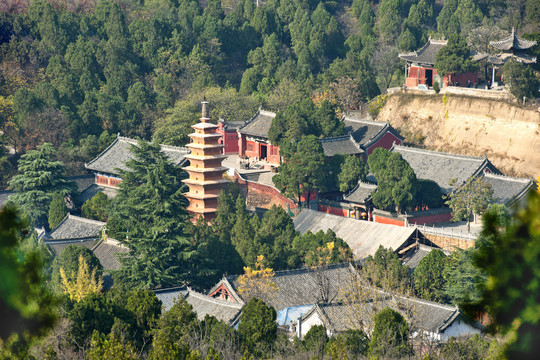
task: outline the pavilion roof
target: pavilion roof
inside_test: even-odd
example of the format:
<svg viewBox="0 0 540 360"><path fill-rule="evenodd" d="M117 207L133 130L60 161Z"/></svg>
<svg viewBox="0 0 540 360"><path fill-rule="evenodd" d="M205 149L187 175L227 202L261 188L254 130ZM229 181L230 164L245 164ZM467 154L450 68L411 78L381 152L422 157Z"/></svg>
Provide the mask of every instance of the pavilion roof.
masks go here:
<svg viewBox="0 0 540 360"><path fill-rule="evenodd" d="M531 188L536 188L535 182L529 178L518 178L487 173L483 175L487 183L491 185L493 192L493 202L501 204L510 205L524 197Z"/></svg>
<svg viewBox="0 0 540 360"><path fill-rule="evenodd" d="M497 49L504 51L513 50L525 50L530 48L537 44L537 41L526 40L518 37L515 33L514 27L512 29L512 33L507 37L499 41L491 41L489 44Z"/></svg>
<svg viewBox="0 0 540 360"><path fill-rule="evenodd" d="M259 110L244 126L240 127L238 131L245 134L264 138L268 138L268 132L271 126L272 122L276 115L277 114L272 112L263 110Z"/></svg>
<svg viewBox="0 0 540 360"><path fill-rule="evenodd" d="M429 39L427 43L423 47L416 51L407 53L399 54L399 58L400 58L408 62L415 63L430 65L435 65L435 57L440 49L447 45L447 40L439 40Z"/></svg>
<svg viewBox="0 0 540 360"><path fill-rule="evenodd" d="M342 136L335 137L331 137L320 139L321 144L325 155L329 157L337 155L350 155L363 154L364 152L354 140L351 134Z"/></svg>
<svg viewBox="0 0 540 360"><path fill-rule="evenodd" d="M344 196L344 200L354 203L362 204L371 198L371 194L378 188L376 184L367 183L359 181L355 188L351 190L351 192Z"/></svg>

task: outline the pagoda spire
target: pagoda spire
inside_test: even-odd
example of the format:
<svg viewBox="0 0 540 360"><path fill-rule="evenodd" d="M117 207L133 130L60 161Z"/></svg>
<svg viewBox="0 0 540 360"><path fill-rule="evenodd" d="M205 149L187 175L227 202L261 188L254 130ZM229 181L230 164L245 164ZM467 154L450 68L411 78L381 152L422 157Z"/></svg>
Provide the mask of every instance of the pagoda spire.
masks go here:
<svg viewBox="0 0 540 360"><path fill-rule="evenodd" d="M189 191L183 195L189 200L188 213L192 215L192 220L195 221L200 217L210 221L216 217L217 207L217 199L221 190L228 181L222 177L227 168L222 166L222 162L227 156L222 154L222 148L225 146L220 143L221 134L215 133L218 126L210 122L209 111L209 103L203 100L200 122L192 126L194 133L188 134L192 142L186 146L191 149L191 153L184 157L190 161L190 165L184 168L189 174L189 178L182 181L189 186Z"/></svg>

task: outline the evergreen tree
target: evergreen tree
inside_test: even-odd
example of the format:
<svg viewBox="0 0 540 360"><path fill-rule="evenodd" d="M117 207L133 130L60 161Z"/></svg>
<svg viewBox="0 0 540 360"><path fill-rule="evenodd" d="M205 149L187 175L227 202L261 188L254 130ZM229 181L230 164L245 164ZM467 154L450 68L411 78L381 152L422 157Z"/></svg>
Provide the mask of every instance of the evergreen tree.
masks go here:
<svg viewBox="0 0 540 360"><path fill-rule="evenodd" d="M341 166L340 172L338 176L339 182L339 190L345 193L353 189L357 184L359 180L364 180L367 175L367 167L365 163L357 157L353 155L349 155L345 160Z"/></svg>
<svg viewBox="0 0 540 360"><path fill-rule="evenodd" d="M461 250L455 251L450 255L443 271L443 276L445 280L444 294L448 301L455 305L478 302L481 298L480 288L479 285L485 282L485 276L483 272L475 266L473 262L474 250L472 248L465 250Z"/></svg>
<svg viewBox="0 0 540 360"><path fill-rule="evenodd" d="M95 220L106 222L108 218L109 207L111 202L107 196L104 192L97 192L92 198L88 200L82 205L81 212L83 217Z"/></svg>
<svg viewBox="0 0 540 360"><path fill-rule="evenodd" d="M276 313L275 309L266 305L262 300L253 297L242 309L240 323L238 329L239 334L247 349L253 354L257 356L261 356L267 352L275 341L277 336Z"/></svg>
<svg viewBox="0 0 540 360"><path fill-rule="evenodd" d="M530 99L535 98L538 94L538 86L540 82L536 77L533 70L529 65L523 64L512 59L503 66L503 71L505 78L509 80L510 86L510 90L515 97L520 101L525 97Z"/></svg>
<svg viewBox="0 0 540 360"><path fill-rule="evenodd" d="M403 316L397 312L389 308L385 308L375 315L374 322L374 328L371 337L368 354L375 359L398 358L404 357L413 353L412 347L409 343L409 328Z"/></svg>
<svg viewBox="0 0 540 360"><path fill-rule="evenodd" d="M445 46L438 51L435 58L435 68L437 69L437 73L442 76L454 73L461 73L472 72L477 69L477 64L472 60L469 47L465 39L456 34L451 34L448 40L447 46Z"/></svg>
<svg viewBox="0 0 540 360"><path fill-rule="evenodd" d="M448 260L445 254L441 250L435 249L423 258L415 269L413 275L414 281L414 285L417 296L424 299L433 301L442 302L445 298L444 294L445 282L443 271L445 268Z"/></svg>
<svg viewBox="0 0 540 360"><path fill-rule="evenodd" d="M160 145L140 141L137 146L130 147L134 157L126 163L127 170L121 172L122 181L118 194L112 204L108 227L111 236L120 240L129 248L129 255L121 258L122 268L119 273L119 279L138 288L154 288L164 286L175 286L189 280L188 273L199 270L200 253L198 247L203 244L192 244L186 235L185 229L188 218L186 210L187 201L182 194L182 170L172 164L160 150Z"/></svg>
<svg viewBox="0 0 540 360"><path fill-rule="evenodd" d="M402 264L397 255L392 249L386 249L381 245L374 255L367 258L364 267L364 272L372 285L382 288L388 291L397 291L401 293L408 293L411 286L411 281L408 267Z"/></svg>
<svg viewBox="0 0 540 360"><path fill-rule="evenodd" d="M48 220L49 228L52 229L58 225L66 216L68 211L64 198L60 193L54 193L52 197L51 203L49 209L48 216Z"/></svg>
<svg viewBox="0 0 540 360"><path fill-rule="evenodd" d="M416 176L413 170L398 152L391 152L383 148L376 148L368 158L369 169L374 174L377 179L377 189L373 195L373 202L378 208L385 209L394 208L398 214L401 210L414 204L418 186Z"/></svg>
<svg viewBox="0 0 540 360"><path fill-rule="evenodd" d="M27 154L23 155L19 161L18 168L18 174L11 179L9 183L10 188L16 193L9 197L9 201L15 204L30 217L36 226L41 226L46 224L47 214L54 192L58 192L62 196L67 196L75 190L75 184L65 179L65 166L56 157L56 151L50 142L41 145L35 150L30 150Z"/></svg>
<svg viewBox="0 0 540 360"><path fill-rule="evenodd" d="M103 268L99 260L91 250L83 246L71 244L66 247L62 251L53 261L52 266L50 286L57 293L63 292L62 283L61 268L64 272L66 274L69 281L75 281L79 266L79 259L81 256L88 267L89 272L96 270L94 282L98 282L101 276ZM71 276L75 273L75 277Z"/></svg>

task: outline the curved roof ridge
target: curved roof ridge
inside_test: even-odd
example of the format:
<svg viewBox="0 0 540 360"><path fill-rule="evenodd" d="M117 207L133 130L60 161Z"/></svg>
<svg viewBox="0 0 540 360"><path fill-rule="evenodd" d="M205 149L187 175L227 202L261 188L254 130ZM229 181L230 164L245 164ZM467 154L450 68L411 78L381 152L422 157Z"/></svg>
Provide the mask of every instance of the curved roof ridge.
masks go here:
<svg viewBox="0 0 540 360"><path fill-rule="evenodd" d="M259 113L266 116L275 117L277 113L267 110L261 109L257 112Z"/></svg>
<svg viewBox="0 0 540 360"><path fill-rule="evenodd" d="M191 296L210 302L217 304L234 308L238 309L242 308L244 304L240 303L235 303L230 301L217 299L203 294L196 291L188 287L187 294L185 295L190 296Z"/></svg>
<svg viewBox="0 0 540 360"><path fill-rule="evenodd" d="M107 147L101 152L92 160L88 163L85 163L85 168L87 167L101 158L101 156L105 153L111 148L118 142L119 142L122 137L118 134L114 141Z"/></svg>
<svg viewBox="0 0 540 360"><path fill-rule="evenodd" d="M363 123L373 125L377 125L384 126L389 123L385 122L377 121L373 120L361 119L356 119L345 116L344 117L343 121L350 121L359 123Z"/></svg>
<svg viewBox="0 0 540 360"><path fill-rule="evenodd" d="M394 149L399 148L404 149L407 151L415 152L420 153L430 153L434 155L449 157L453 157L457 159L466 159L470 160L483 161L487 159L488 158L465 155L457 154L433 150L423 149L410 146L409 146L394 144L395 145L391 148Z"/></svg>
<svg viewBox="0 0 540 360"><path fill-rule="evenodd" d="M321 142L327 142L343 140L350 139L353 137L349 134L345 134L347 135L342 135L329 137L325 137L320 139Z"/></svg>
<svg viewBox="0 0 540 360"><path fill-rule="evenodd" d="M162 149L175 150L183 151L188 153L192 151L189 148L185 147L170 145L164 144L160 144L160 146Z"/></svg>
<svg viewBox="0 0 540 360"><path fill-rule="evenodd" d="M506 180L519 182L526 183L533 182L534 180L533 178L529 177L520 178L518 177L514 177L502 174L489 173L485 173L484 176L489 177L497 178Z"/></svg>
<svg viewBox="0 0 540 360"><path fill-rule="evenodd" d="M83 217L77 216L70 213L68 213L64 219L70 218L84 222L99 225L106 225L106 222L90 219Z"/></svg>

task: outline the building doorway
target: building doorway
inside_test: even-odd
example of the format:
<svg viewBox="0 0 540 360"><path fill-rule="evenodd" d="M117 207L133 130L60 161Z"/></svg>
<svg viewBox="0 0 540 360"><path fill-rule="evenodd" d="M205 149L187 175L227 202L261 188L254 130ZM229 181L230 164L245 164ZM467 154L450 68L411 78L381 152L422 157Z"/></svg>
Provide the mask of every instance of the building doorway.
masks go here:
<svg viewBox="0 0 540 360"><path fill-rule="evenodd" d="M267 145L262 145L261 143L260 148L260 159L262 160L266 160L267 158Z"/></svg>
<svg viewBox="0 0 540 360"><path fill-rule="evenodd" d="M433 85L433 70L431 69L426 69L425 74L426 72L426 84L428 87L432 87Z"/></svg>

